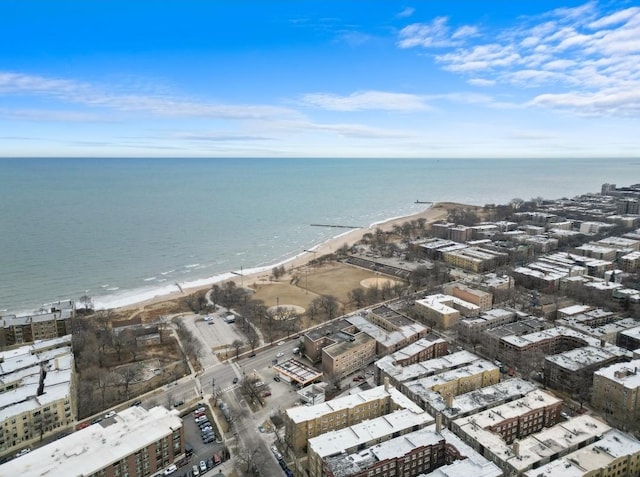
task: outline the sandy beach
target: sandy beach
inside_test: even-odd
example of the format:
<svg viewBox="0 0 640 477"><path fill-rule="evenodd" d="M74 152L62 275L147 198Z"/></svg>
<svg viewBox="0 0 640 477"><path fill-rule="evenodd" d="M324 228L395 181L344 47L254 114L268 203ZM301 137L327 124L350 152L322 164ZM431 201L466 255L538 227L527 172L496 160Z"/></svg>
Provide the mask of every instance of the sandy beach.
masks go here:
<svg viewBox="0 0 640 477"><path fill-rule="evenodd" d="M308 251L287 261L283 265L289 270L305 266L314 258L333 253L344 245L351 246L361 241L365 234L370 233L378 229L389 232L395 225L399 225L412 220L425 219L429 224L446 218L449 210L455 207L474 207L468 205L446 202L442 203L436 203L422 211L412 215L395 218L364 228L354 229L335 238L330 239L310 249L312 252ZM162 303L176 300L193 293L211 288L212 284L208 284L203 286L187 288L183 288L183 292L178 291L116 309L117 314L134 313L150 307L155 307ZM253 283L263 281L268 282L272 270L268 270L241 276L237 275L217 283L222 283L226 281L234 281L237 285Z"/></svg>

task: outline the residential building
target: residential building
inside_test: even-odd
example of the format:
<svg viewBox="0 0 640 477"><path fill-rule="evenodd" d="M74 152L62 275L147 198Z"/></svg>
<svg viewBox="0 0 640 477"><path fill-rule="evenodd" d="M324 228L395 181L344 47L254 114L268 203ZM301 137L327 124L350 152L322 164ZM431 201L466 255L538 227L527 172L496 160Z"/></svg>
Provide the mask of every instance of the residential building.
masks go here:
<svg viewBox="0 0 640 477"><path fill-rule="evenodd" d="M460 299L478 306L481 312L486 312L492 308L493 300L493 295L488 292L473 288L458 282L454 282L443 285L443 289L444 293Z"/></svg>
<svg viewBox="0 0 640 477"><path fill-rule="evenodd" d="M392 477L396 476L415 477L422 475L450 476L499 477L503 474L497 467L465 444L454 434L436 424L395 438L356 452L328 457L323 460L323 477Z"/></svg>
<svg viewBox="0 0 640 477"><path fill-rule="evenodd" d="M348 341L343 341L327 346L322 349L322 369L326 376L341 378L355 371L363 368L374 361L376 354L376 341L366 333L360 332L351 337Z"/></svg>
<svg viewBox="0 0 640 477"><path fill-rule="evenodd" d="M6 455L49 436L73 425L76 415L74 359L71 350L71 335L59 338L36 343L0 353L0 455Z"/></svg>
<svg viewBox="0 0 640 477"><path fill-rule="evenodd" d="M450 295L436 294L415 301L415 311L419 319L425 323L434 325L439 328L444 329L450 328L458 322L461 316L478 316L480 312L480 307L476 305Z"/></svg>
<svg viewBox="0 0 640 477"><path fill-rule="evenodd" d="M640 442L631 436L616 429L611 429L598 440L561 458L525 472L523 477L635 477L640 475Z"/></svg>
<svg viewBox="0 0 640 477"><path fill-rule="evenodd" d="M134 406L121 411L114 416L64 437L2 465L2 475L8 475L38 477L64 477L75 476L98 477L148 477L185 457L185 441L182 421L177 410L168 410L159 406L148 410L141 406Z"/></svg>
<svg viewBox="0 0 640 477"><path fill-rule="evenodd" d="M63 301L60 302L44 305L40 313L29 315L10 315L0 316L0 349L16 345L24 344L40 340L46 340L68 335L72 333L72 326L71 322L76 313L73 301Z"/></svg>
<svg viewBox="0 0 640 477"><path fill-rule="evenodd" d="M410 409L403 409L345 428L325 433L308 440L308 453L309 473L310 477L318 477L324 475L323 460L337 455L353 453L364 448L368 448L380 443L417 430L436 423L434 417L426 412L416 412Z"/></svg>
<svg viewBox="0 0 640 477"><path fill-rule="evenodd" d="M465 270L477 273L493 270L498 266L508 261L508 254L503 252L493 251L485 248L473 247L468 247L463 249L450 251L443 253L443 260L455 267Z"/></svg>
<svg viewBox="0 0 640 477"><path fill-rule="evenodd" d="M302 450L306 446L309 439L331 431L342 429L357 424L366 420L379 417L400 409L411 409L418 414L423 411L415 404L394 387L390 386L387 380L385 384L359 393L338 398L311 406L299 406L287 409L285 413L285 430L287 443L296 451Z"/></svg>
<svg viewBox="0 0 640 477"><path fill-rule="evenodd" d="M636 422L640 416L640 376L638 372L640 367L640 359L635 359L626 363L619 363L604 367L596 371L593 376L593 385L591 397L591 402L594 408L621 422Z"/></svg>
<svg viewBox="0 0 640 477"><path fill-rule="evenodd" d="M394 355L392 355L381 358L375 362L377 383L383 383L385 378L388 378L391 384L395 386L401 387L402 383L434 375L445 371L462 367L482 359L478 356L465 350L433 358L404 366L395 361Z"/></svg>

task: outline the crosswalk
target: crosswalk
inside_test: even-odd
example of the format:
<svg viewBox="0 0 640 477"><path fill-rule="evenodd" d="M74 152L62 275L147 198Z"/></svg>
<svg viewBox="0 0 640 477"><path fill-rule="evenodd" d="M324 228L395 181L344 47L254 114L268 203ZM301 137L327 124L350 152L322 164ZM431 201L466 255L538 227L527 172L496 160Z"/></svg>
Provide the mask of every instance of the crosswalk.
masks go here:
<svg viewBox="0 0 640 477"><path fill-rule="evenodd" d="M239 387L239 384L231 384L233 385L226 386L226 387L221 389L220 392L225 393L230 391Z"/></svg>

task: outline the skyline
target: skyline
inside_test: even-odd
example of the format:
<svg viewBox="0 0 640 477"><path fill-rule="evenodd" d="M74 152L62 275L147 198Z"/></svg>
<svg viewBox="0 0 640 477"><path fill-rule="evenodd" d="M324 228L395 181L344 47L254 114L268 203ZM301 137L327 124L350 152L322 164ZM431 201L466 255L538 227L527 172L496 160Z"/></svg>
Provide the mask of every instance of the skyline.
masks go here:
<svg viewBox="0 0 640 477"><path fill-rule="evenodd" d="M640 102L640 5L632 1L446 2L379 2L367 10L367 2L141 1L87 2L15 0L0 3L0 144L2 157L42 156L195 157L410 157L422 158L597 157L637 157Z"/></svg>

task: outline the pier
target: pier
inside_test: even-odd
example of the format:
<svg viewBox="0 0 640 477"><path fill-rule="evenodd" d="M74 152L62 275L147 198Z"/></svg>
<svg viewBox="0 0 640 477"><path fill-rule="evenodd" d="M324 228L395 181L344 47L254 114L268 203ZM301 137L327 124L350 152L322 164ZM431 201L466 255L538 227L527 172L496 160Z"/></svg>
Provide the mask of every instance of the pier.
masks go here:
<svg viewBox="0 0 640 477"><path fill-rule="evenodd" d="M417 200L413 203L418 204L430 204L433 202L429 201L423 201Z"/></svg>
<svg viewBox="0 0 640 477"><path fill-rule="evenodd" d="M310 224L311 226L320 227L340 228L357 229L363 228L360 226L343 225L329 224Z"/></svg>

